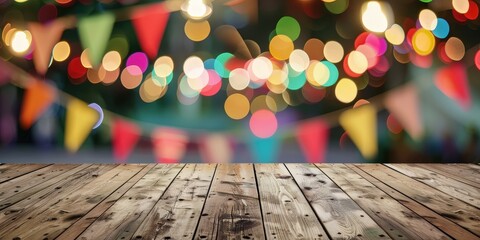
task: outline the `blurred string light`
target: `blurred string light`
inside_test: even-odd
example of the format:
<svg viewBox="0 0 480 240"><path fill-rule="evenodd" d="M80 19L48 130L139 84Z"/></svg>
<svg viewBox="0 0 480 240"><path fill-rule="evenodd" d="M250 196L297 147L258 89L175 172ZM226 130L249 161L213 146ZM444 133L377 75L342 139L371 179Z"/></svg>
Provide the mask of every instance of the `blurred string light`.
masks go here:
<svg viewBox="0 0 480 240"><path fill-rule="evenodd" d="M206 19L212 14L212 6L210 2L205 2L208 0L185 0L185 1L181 6L182 13L189 19L198 21Z"/></svg>
<svg viewBox="0 0 480 240"><path fill-rule="evenodd" d="M27 30L22 31L22 30L15 29L11 29L7 34L5 38L7 44L7 42L8 42L7 46L10 46L12 51L16 54L21 55L25 54L30 49L32 41L32 37L31 33Z"/></svg>
<svg viewBox="0 0 480 240"><path fill-rule="evenodd" d="M66 60L69 57L70 53L70 46L67 41L63 41L59 42L54 46L52 56L53 54L53 60L57 61L58 62L62 62Z"/></svg>
<svg viewBox="0 0 480 240"><path fill-rule="evenodd" d="M362 22L364 27L368 30L372 32L381 33L385 32L390 26L393 20L393 12L389 4L387 3L375 1L370 1L362 4Z"/></svg>

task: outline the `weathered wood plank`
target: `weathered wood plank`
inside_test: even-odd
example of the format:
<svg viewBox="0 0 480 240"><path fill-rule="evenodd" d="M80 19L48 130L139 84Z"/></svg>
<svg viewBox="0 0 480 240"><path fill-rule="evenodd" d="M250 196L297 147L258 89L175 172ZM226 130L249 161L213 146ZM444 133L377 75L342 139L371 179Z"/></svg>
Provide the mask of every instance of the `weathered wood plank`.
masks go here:
<svg viewBox="0 0 480 240"><path fill-rule="evenodd" d="M257 190L253 164L219 164L216 171L197 229L194 239L265 239L265 236Z"/></svg>
<svg viewBox="0 0 480 240"><path fill-rule="evenodd" d="M37 170L45 167L49 165L45 164L5 164L7 165L2 165L2 167L0 170L0 183L2 183L23 175Z"/></svg>
<svg viewBox="0 0 480 240"><path fill-rule="evenodd" d="M153 208L139 227L133 236L136 239L192 239L212 180L216 165L214 164L187 164L167 189L160 199Z"/></svg>
<svg viewBox="0 0 480 240"><path fill-rule="evenodd" d="M64 173L78 166L79 165L67 164L57 164L51 165L45 167L10 180L6 182L0 184L0 203L6 199L22 192L41 183Z"/></svg>
<svg viewBox="0 0 480 240"><path fill-rule="evenodd" d="M128 165L120 165L103 174L98 176L88 183L83 183L81 187L76 191L72 192L66 196L56 197L50 197L48 202L45 205L38 207L26 216L19 218L7 227L5 232L1 234L7 239L46 239L53 239L100 202L122 185L146 165L130 164Z"/></svg>
<svg viewBox="0 0 480 240"><path fill-rule="evenodd" d="M371 175L393 188L433 210L442 216L452 221L469 230L478 236L480 236L480 210L425 184L417 181L394 170L382 165L376 164L358 164L357 166Z"/></svg>
<svg viewBox="0 0 480 240"><path fill-rule="evenodd" d="M443 169L443 170L448 172L452 174L469 180L476 183L476 185L480 185L480 169L475 168L476 165L472 164L439 164L437 165Z"/></svg>
<svg viewBox="0 0 480 240"><path fill-rule="evenodd" d="M105 165L101 166L97 165L88 167L69 176L66 176L58 182L47 187L30 196L28 196L20 201L12 205L8 203L5 204L11 205L0 212L0 233L5 229L7 225L16 220L29 215L38 208L39 209L43 207L51 201L51 198L56 198L65 197L93 179L92 175L96 175L103 174L114 167Z"/></svg>
<svg viewBox="0 0 480 240"><path fill-rule="evenodd" d="M299 186L308 201L332 238L337 239L389 239L385 231L374 221L346 194L321 171L314 164L285 164Z"/></svg>
<svg viewBox="0 0 480 240"><path fill-rule="evenodd" d="M90 166L90 165L86 164L84 165L80 165L76 167L50 179L44 182L40 182L36 185L23 191L9 197L3 198L0 201L0 211L14 204L27 198L36 199L34 198L38 195L32 196L36 193L56 183L56 187L61 186L61 183L63 183L64 179L70 176L74 175L78 172Z"/></svg>
<svg viewBox="0 0 480 240"><path fill-rule="evenodd" d="M449 220L441 216L435 212L419 203L407 197L401 193L385 184L354 165L348 165L351 169L361 176L396 200L400 203L414 212L453 238L457 239L472 240L477 240L480 239L467 230L463 228Z"/></svg>
<svg viewBox="0 0 480 240"><path fill-rule="evenodd" d="M79 236L78 239L130 239L139 226L170 184L184 166L183 164L166 164L162 165L157 165L142 178L115 203L106 211Z"/></svg>
<svg viewBox="0 0 480 240"><path fill-rule="evenodd" d="M75 239L97 219L109 208L135 184L149 171L156 165L154 164L149 164L130 179L118 189L85 215L72 225L56 238L56 240L64 240Z"/></svg>
<svg viewBox="0 0 480 240"><path fill-rule="evenodd" d="M290 174L287 169L283 164L256 164L254 165L258 182L258 187L267 240L268 239L329 239L317 217Z"/></svg>
<svg viewBox="0 0 480 240"><path fill-rule="evenodd" d="M339 186L358 204L389 234L392 239L451 239L434 226L409 209L405 207L369 182L346 166L342 164L323 164L317 166Z"/></svg>
<svg viewBox="0 0 480 240"><path fill-rule="evenodd" d="M480 189L476 188L464 183L448 178L444 176L428 170L423 168L418 167L407 164L387 164L385 165L412 178L416 180L424 183L460 200L465 202L474 206L480 206Z"/></svg>
<svg viewBox="0 0 480 240"><path fill-rule="evenodd" d="M471 186L475 187L480 188L480 181L480 177L466 175L465 173L463 177L461 174L456 174L454 170L451 170L456 167L452 166L443 164L414 164L412 165L417 166L437 173L443 175L447 177L470 185ZM479 182L476 182L472 180L476 178L479 178Z"/></svg>

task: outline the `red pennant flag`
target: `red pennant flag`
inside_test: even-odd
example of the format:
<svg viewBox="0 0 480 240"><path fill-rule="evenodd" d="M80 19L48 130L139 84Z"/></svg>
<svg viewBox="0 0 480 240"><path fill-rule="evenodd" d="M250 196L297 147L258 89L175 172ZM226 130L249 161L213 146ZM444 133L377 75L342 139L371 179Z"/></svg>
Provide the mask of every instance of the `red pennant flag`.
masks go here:
<svg viewBox="0 0 480 240"><path fill-rule="evenodd" d="M407 86L398 88L387 95L385 102L386 107L400 123L402 125L412 138L418 140L423 136L423 127L420 114L418 95L416 87L412 85L407 85Z"/></svg>
<svg viewBox="0 0 480 240"><path fill-rule="evenodd" d="M297 129L297 139L301 149L305 155L306 159L309 163L320 163L325 161L325 155L328 144L329 130L329 126L322 120L318 120L316 121L311 121L304 123L300 124Z"/></svg>
<svg viewBox="0 0 480 240"><path fill-rule="evenodd" d="M52 104L56 97L56 93L55 89L46 83L36 80L34 80L26 89L23 99L22 108L20 116L20 123L23 128L26 129L30 128L31 126L50 105Z"/></svg>
<svg viewBox="0 0 480 240"><path fill-rule="evenodd" d="M188 142L188 135L183 131L178 129L168 128L156 128L152 134L152 142L157 163L175 163L179 162L184 155L186 151L186 146Z"/></svg>
<svg viewBox="0 0 480 240"><path fill-rule="evenodd" d="M461 63L456 63L439 69L435 76L435 83L438 88L446 95L456 101L465 109L469 109L471 105L471 100L468 83L467 75L465 67Z"/></svg>
<svg viewBox="0 0 480 240"><path fill-rule="evenodd" d="M150 59L154 59L157 55L166 27L169 17L169 10L162 3L146 8L141 8L133 12L132 17L132 22L134 27L141 46L144 52L148 55Z"/></svg>
<svg viewBox="0 0 480 240"><path fill-rule="evenodd" d="M137 143L139 139L141 133L141 129L135 124L124 120L119 119L115 119L113 123L112 135L113 153L116 160L120 163L125 163L128 157Z"/></svg>
<svg viewBox="0 0 480 240"><path fill-rule="evenodd" d="M201 137L199 145L200 153L205 162L212 163L227 163L232 161L233 155L233 147L231 142L227 136L222 134L212 134Z"/></svg>
<svg viewBox="0 0 480 240"><path fill-rule="evenodd" d="M44 75L47 71L49 65L53 48L60 39L65 27L63 21L54 21L45 25L38 23L29 23L28 27L32 35L32 41L34 46L33 55L33 59L37 73Z"/></svg>

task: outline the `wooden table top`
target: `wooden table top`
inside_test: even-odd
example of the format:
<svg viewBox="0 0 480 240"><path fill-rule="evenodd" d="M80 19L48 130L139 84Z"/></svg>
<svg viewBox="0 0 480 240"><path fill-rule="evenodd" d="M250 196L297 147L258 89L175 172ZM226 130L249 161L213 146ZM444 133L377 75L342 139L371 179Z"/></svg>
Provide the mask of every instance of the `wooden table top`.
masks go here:
<svg viewBox="0 0 480 240"><path fill-rule="evenodd" d="M461 239L480 239L480 165L472 164L251 164L133 164L122 165L88 164L77 165L71 164L1 164L0 169L0 239L218 239Z"/></svg>

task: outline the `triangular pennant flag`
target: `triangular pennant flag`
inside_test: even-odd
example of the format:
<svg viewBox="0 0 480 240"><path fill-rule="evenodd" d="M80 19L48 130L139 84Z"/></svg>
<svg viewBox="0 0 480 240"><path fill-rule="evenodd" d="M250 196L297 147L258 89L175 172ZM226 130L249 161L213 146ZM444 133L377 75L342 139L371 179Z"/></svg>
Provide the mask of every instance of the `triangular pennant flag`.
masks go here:
<svg viewBox="0 0 480 240"><path fill-rule="evenodd" d="M456 63L439 69L435 76L435 83L438 88L446 95L456 101L461 106L465 109L469 109L471 105L471 99L468 82L466 70L464 66L460 63Z"/></svg>
<svg viewBox="0 0 480 240"><path fill-rule="evenodd" d="M141 47L145 53L149 56L150 59L154 59L157 55L160 46L166 27L169 17L169 11L162 3L145 8L141 8L133 12L131 19Z"/></svg>
<svg viewBox="0 0 480 240"><path fill-rule="evenodd" d="M112 135L113 153L116 160L121 163L125 162L138 141L141 133L141 129L135 124L124 120L119 119L115 119L113 122Z"/></svg>
<svg viewBox="0 0 480 240"><path fill-rule="evenodd" d="M424 131L421 119L419 105L418 94L417 90L415 86L410 84L406 86L398 88L393 91L387 95L385 101L385 105L388 110L395 118L400 123L413 139L418 140L423 136Z"/></svg>
<svg viewBox="0 0 480 240"><path fill-rule="evenodd" d="M225 44L228 51L233 53L237 58L244 59L251 59L252 56L244 40L236 28L232 26L228 25L223 25L218 27L215 31L217 36L219 40Z"/></svg>
<svg viewBox="0 0 480 240"><path fill-rule="evenodd" d="M98 66L105 52L112 30L115 20L115 16L111 13L102 13L102 14L86 17L79 20L78 27L79 34L80 38L83 48L88 49L88 54L90 62L95 66Z"/></svg>
<svg viewBox="0 0 480 240"><path fill-rule="evenodd" d="M63 21L54 21L44 25L39 23L29 23L28 28L32 35L32 41L34 46L33 55L33 59L37 73L44 75L47 71L48 67L50 63L52 51L55 45L60 39L65 27Z"/></svg>
<svg viewBox="0 0 480 240"><path fill-rule="evenodd" d="M27 87L23 99L20 117L20 123L23 129L27 129L31 127L31 126L40 116L53 102L56 98L56 93L55 89L46 83L38 80L33 80Z"/></svg>
<svg viewBox="0 0 480 240"><path fill-rule="evenodd" d="M161 127L154 130L152 134L152 142L157 163L177 163L182 159L185 154L188 141L188 135L184 131L177 129Z"/></svg>
<svg viewBox="0 0 480 240"><path fill-rule="evenodd" d="M205 162L212 163L226 163L231 162L233 155L233 147L227 136L220 134L210 134L201 137L200 141L199 146L200 153Z"/></svg>
<svg viewBox="0 0 480 240"><path fill-rule="evenodd" d="M305 123L300 124L297 129L297 139L300 147L304 154L308 163L319 163L324 162L325 158L326 148L327 150L329 131L329 127L325 121L321 120L314 121L310 121Z"/></svg>
<svg viewBox="0 0 480 240"><path fill-rule="evenodd" d="M376 156L378 150L377 141L377 126L376 111L374 107L370 104L366 104L356 108L347 110L342 113L339 118L340 125L344 128L348 135L355 144L364 158L370 159Z"/></svg>
<svg viewBox="0 0 480 240"><path fill-rule="evenodd" d="M278 155L280 144L277 134L275 134L268 138L260 138L256 137L252 134L250 134L250 138L248 142L250 150L257 162L262 163L271 163L276 162Z"/></svg>
<svg viewBox="0 0 480 240"><path fill-rule="evenodd" d="M65 140L65 147L71 152L76 152L80 147L83 143L91 131L93 127L99 118L99 113L93 109L83 102L77 99L73 99L68 102L67 109L66 119Z"/></svg>

